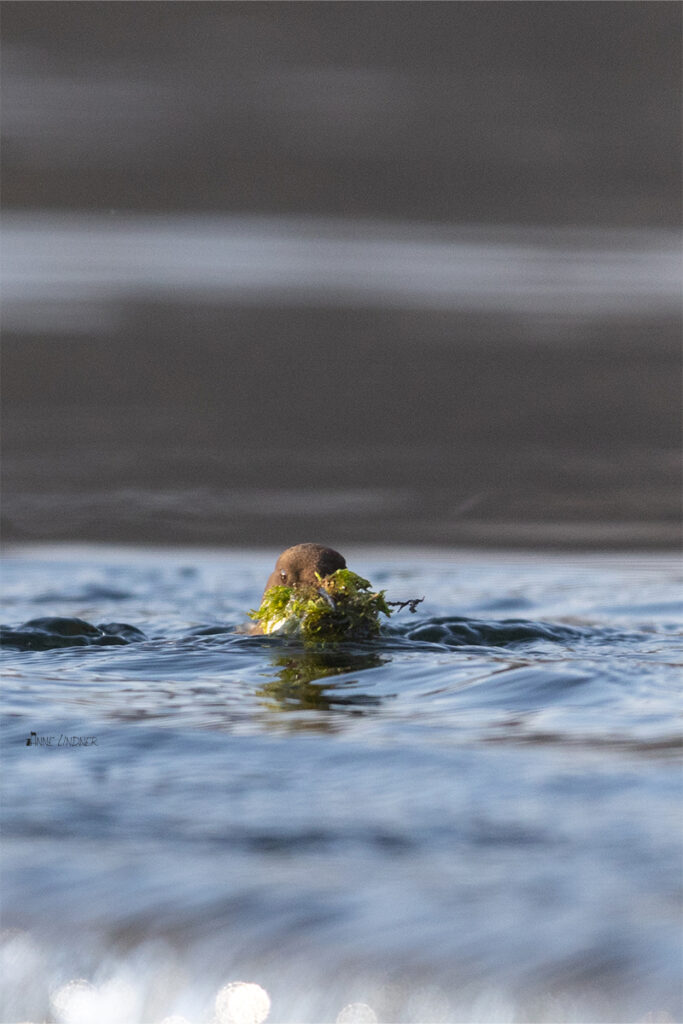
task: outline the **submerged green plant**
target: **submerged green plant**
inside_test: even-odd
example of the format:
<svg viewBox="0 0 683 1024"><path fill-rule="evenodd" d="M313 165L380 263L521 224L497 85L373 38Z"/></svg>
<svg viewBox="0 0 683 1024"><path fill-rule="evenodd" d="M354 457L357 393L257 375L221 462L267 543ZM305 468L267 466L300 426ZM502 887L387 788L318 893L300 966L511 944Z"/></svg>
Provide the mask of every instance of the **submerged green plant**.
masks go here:
<svg viewBox="0 0 683 1024"><path fill-rule="evenodd" d="M383 591L373 592L369 581L347 569L340 569L327 577L319 579L319 587L290 587L282 585L275 586L266 591L259 609L250 611L249 617L259 623L265 634L299 635L307 642L321 642L371 638L379 632L380 625L379 614L392 615Z"/></svg>

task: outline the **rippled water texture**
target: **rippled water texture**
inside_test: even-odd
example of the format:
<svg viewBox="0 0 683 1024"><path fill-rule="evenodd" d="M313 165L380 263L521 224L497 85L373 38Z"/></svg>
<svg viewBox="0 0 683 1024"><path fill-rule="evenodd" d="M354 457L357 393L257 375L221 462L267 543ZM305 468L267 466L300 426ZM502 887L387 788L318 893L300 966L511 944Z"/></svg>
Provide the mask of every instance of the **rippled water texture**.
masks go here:
<svg viewBox="0 0 683 1024"><path fill-rule="evenodd" d="M33 547L15 549L5 558L4 740L4 1020L64 1019L64 984L76 978L92 983L98 1020L157 1021L172 1013L208 1022L220 986L239 980L260 984L271 997L270 1021L334 1021L348 1004L365 1003L384 1021L679 1020L681 828L677 704L681 655L680 566L669 556L540 556L368 549L345 552L350 565L397 599L426 596L416 615L400 612L377 643L321 651L235 632L257 600L275 553ZM56 616L62 624L42 622L41 644L26 644L25 622ZM66 747L64 737L89 742Z"/></svg>

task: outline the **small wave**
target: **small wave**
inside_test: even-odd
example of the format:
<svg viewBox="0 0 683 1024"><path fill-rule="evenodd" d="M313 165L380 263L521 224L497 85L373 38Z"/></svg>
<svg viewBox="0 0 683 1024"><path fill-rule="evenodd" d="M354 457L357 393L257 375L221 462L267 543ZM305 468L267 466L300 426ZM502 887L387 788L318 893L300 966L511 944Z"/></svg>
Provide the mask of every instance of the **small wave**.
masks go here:
<svg viewBox="0 0 683 1024"><path fill-rule="evenodd" d="M33 603L57 602L65 601L76 602L111 601L126 600L132 596L132 592L98 584L89 584L73 592L63 591L49 591L39 594L32 599Z"/></svg>
<svg viewBox="0 0 683 1024"><path fill-rule="evenodd" d="M472 619L463 617L441 616L425 620L413 627L401 629L401 633L407 640L444 644L448 646L485 646L506 647L521 643L536 641L562 642L588 636L593 630L526 620L510 619L497 621Z"/></svg>
<svg viewBox="0 0 683 1024"><path fill-rule="evenodd" d="M564 643L576 640L604 640L608 634L611 638L627 639L633 635L602 627L582 627L520 619L482 620L464 617L438 616L422 620L415 625L387 626L377 638L361 642L355 640L338 645L346 651L355 650L361 653L370 649L404 647L406 643L443 648L459 648L465 646L508 648L521 644L537 642ZM124 623L104 623L95 625L76 617L44 617L30 620L16 628L0 625L0 646L24 650L45 650L68 647L125 645L148 639L137 627ZM229 643L231 647L253 650L254 644L276 648L302 647L300 643L289 638L252 636L231 624L194 627L183 639L188 644Z"/></svg>
<svg viewBox="0 0 683 1024"><path fill-rule="evenodd" d="M0 626L0 645L26 651L41 651L59 648L82 646L120 646L146 639L145 635L136 627L123 623L104 623L97 626L78 618L62 617L44 617L31 620L14 629L7 626Z"/></svg>

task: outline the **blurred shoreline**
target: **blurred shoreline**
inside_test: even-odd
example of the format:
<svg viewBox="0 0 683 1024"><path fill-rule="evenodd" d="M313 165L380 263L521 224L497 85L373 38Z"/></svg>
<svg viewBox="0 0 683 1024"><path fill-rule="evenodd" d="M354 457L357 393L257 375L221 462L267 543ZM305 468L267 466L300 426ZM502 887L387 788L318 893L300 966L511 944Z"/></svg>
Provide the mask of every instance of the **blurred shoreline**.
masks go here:
<svg viewBox="0 0 683 1024"><path fill-rule="evenodd" d="M540 319L546 343L566 341L551 325L557 319L573 321L575 337L587 321L594 318L676 316L680 310L681 257L678 232L664 229L463 224L340 218L165 214L154 216L37 210L4 212L2 262L4 331L52 334L101 332L120 323L125 304L148 301L214 305L296 306L440 312L525 318L531 332Z"/></svg>
<svg viewBox="0 0 683 1024"><path fill-rule="evenodd" d="M272 550L275 556L287 545L310 540L335 543L347 553L350 548L374 552L387 548L393 552L416 551L423 554L443 552L475 555L494 551L504 561L512 554L566 555L579 557L627 555L631 557L679 555L681 547L681 527L665 522L640 523L550 522L543 523L469 522L458 529L434 527L432 538L423 530L419 544L413 540L414 534L407 526L401 533L377 530L378 540L357 539L357 534L346 535L346 529L338 523L335 529L315 533L299 527L280 529L272 524L257 537L253 523L243 521L234 524L227 531L224 523L210 524L200 532L232 538L224 541L197 539L181 533L176 526L159 530L113 526L110 535L89 529L85 538L81 532L55 539L47 528L42 539L18 538L11 527L0 540L0 557L8 557L29 551L47 558L71 556L74 549L91 556L115 550L137 556L156 551L187 551L189 557L220 553Z"/></svg>
<svg viewBox="0 0 683 1024"><path fill-rule="evenodd" d="M3 349L3 538L280 546L309 537L336 545L349 542L565 548L671 548L680 539L679 386L681 362L676 253L669 233L448 227L432 234L415 225L363 225L264 219L135 218L122 222L44 214L9 218Z"/></svg>
<svg viewBox="0 0 683 1024"><path fill-rule="evenodd" d="M57 2L3 4L3 190L5 207L65 209L304 214L413 219L425 221L669 227L680 222L681 59L681 8L673 3L421 3L162 2L155 5Z"/></svg>
<svg viewBox="0 0 683 1024"><path fill-rule="evenodd" d="M680 534L680 259L675 235L681 215L680 7L672 4L440 3L18 3L3 7L3 538L284 546L293 541L582 548L673 548Z"/></svg>
<svg viewBox="0 0 683 1024"><path fill-rule="evenodd" d="M258 247L247 257L233 238L228 244L238 268L207 266L202 246L216 240L207 221L189 253L180 234L169 235L167 255L124 232L115 245L97 218L90 236L47 247L33 242L9 272L3 359L3 539L77 540L284 546L308 538L339 545L348 542L579 548L673 548L680 538L679 387L681 355L674 257L668 246L656 248L647 274L647 252L633 242L625 252L595 243L572 252L561 234L555 239L558 265L545 271L549 232L538 233L547 246L511 268L496 248L501 232L475 234L478 268L453 259L452 247L426 268L418 237L407 246L392 298L382 284L391 268L359 268L335 235L328 240L328 264L317 291L305 283L316 258L316 238L289 232L288 243L300 246L298 263ZM400 284L410 272L411 256L428 298L421 307ZM334 284L335 265L351 290L344 305ZM263 288L284 269L288 281L268 297ZM244 279L260 273L261 288L251 298ZM501 272L507 276L510 306L498 294ZM443 287L445 302L433 301L432 287ZM199 292L182 282L204 280Z"/></svg>
<svg viewBox="0 0 683 1024"><path fill-rule="evenodd" d="M580 403L570 355L552 346L512 348L517 375L499 350L438 349L404 411L392 404L395 393L384 373L401 393L417 370L399 346L392 364L386 352L372 375L373 393L350 394L354 385L335 367L338 390L317 401L315 385L308 411L295 422L278 402L263 398L288 388L276 362L259 361L250 380L238 377L232 346L199 344L190 356L183 345L134 346L18 339L5 343L3 542L49 540L283 547L309 538L338 546L349 543L546 548L674 548L680 540L680 470L675 438L667 436L675 405L665 394L677 382L677 352L664 349L656 359L628 349L593 362L594 386ZM447 408L435 389L439 379L460 380L457 402ZM326 416L338 424L336 445L316 432ZM188 360L210 367L201 387L187 370ZM85 378L91 395L87 404L70 393ZM556 405L566 412L553 431L545 420ZM618 401L602 407L616 381ZM152 352L159 365L154 375L145 364ZM660 382L659 394L646 386L654 378ZM540 378L543 396L534 405ZM495 417L488 411L498 398Z"/></svg>

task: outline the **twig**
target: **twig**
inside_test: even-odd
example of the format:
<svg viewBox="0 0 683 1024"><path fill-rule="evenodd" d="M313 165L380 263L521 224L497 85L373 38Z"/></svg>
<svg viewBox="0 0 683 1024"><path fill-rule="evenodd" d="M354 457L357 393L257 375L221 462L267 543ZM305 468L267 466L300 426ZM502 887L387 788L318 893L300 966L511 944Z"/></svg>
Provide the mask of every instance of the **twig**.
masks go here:
<svg viewBox="0 0 683 1024"><path fill-rule="evenodd" d="M396 607L400 611L409 606L410 613L415 613L417 605L423 602L425 599L424 597L419 599L411 599L404 601L387 601L386 604L391 607Z"/></svg>

